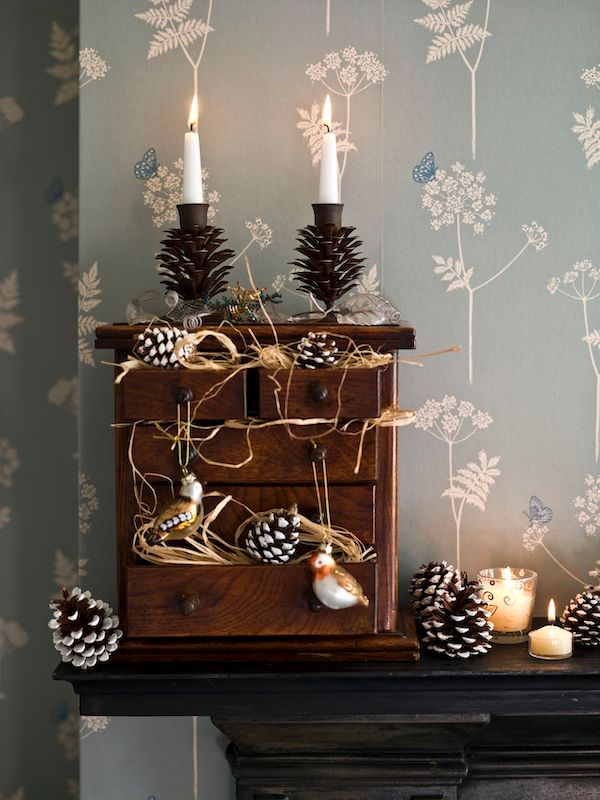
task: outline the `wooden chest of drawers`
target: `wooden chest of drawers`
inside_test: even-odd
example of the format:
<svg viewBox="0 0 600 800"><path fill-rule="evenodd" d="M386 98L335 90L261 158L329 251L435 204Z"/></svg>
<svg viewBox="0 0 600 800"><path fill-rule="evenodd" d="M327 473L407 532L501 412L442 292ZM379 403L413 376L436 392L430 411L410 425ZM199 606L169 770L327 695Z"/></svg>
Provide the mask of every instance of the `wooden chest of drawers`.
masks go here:
<svg viewBox="0 0 600 800"><path fill-rule="evenodd" d="M305 657L349 659L366 652L384 659L416 658L416 637L397 608L397 463L395 428L375 427L361 437L362 421L376 418L397 399L397 371L394 363L378 368L275 371L255 367L236 373L212 398L196 404L216 382L213 372L146 368L129 372L115 390L117 532L120 617L126 635L121 657L180 658L183 651L203 660L216 653L237 658L278 654L290 659L300 646ZM316 613L307 564L207 566L145 563L132 553L135 507L131 460L153 486L160 500L170 494L169 480L178 481L182 473L172 443L157 432L156 420L170 426L184 397L194 411L194 423L206 431L207 441L188 464L209 491L231 494L239 503L230 503L210 527L227 541L247 515L243 507L258 511L297 503L303 516L310 517L318 510L311 460L315 440L325 453L330 490L332 523L348 529L376 551L376 560L344 565L360 581L371 604L337 611L323 607ZM327 329L384 352L414 347L414 330L407 326L333 326ZM97 330L97 347L114 349L117 362L126 359L141 328L110 324ZM281 343L298 342L309 326L290 324L276 328ZM249 419L255 420L250 443L244 429L220 426L222 422ZM241 352L249 332L243 326L228 332ZM329 424L303 425L309 419L347 422L349 435ZM272 334L267 326L251 327L259 342L270 343ZM292 438L283 425L263 425L282 418L294 420Z"/></svg>

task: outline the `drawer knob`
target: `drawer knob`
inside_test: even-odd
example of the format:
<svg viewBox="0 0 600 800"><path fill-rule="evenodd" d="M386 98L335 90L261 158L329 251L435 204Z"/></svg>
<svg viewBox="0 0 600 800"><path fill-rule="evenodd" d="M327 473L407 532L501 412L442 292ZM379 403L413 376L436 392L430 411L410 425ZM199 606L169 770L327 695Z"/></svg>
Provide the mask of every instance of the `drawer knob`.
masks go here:
<svg viewBox="0 0 600 800"><path fill-rule="evenodd" d="M187 616L190 615L198 609L200 605L200 598L198 594L190 594L184 593L179 597L178 606L179 610L182 614Z"/></svg>
<svg viewBox="0 0 600 800"><path fill-rule="evenodd" d="M176 395L176 399L178 404L182 404L190 402L193 400L193 392L191 388L187 387L182 387L177 390Z"/></svg>
<svg viewBox="0 0 600 800"><path fill-rule="evenodd" d="M308 519L312 522L316 524L322 524L323 522L322 516L318 509L313 508L306 515Z"/></svg>
<svg viewBox="0 0 600 800"><path fill-rule="evenodd" d="M328 397L329 393L328 388L320 384L313 384L310 389L310 395L312 400L316 403L321 403L325 402Z"/></svg>
<svg viewBox="0 0 600 800"><path fill-rule="evenodd" d="M326 461L327 456L327 449L322 445L316 445L316 444L312 446L310 454L310 459L313 463Z"/></svg>

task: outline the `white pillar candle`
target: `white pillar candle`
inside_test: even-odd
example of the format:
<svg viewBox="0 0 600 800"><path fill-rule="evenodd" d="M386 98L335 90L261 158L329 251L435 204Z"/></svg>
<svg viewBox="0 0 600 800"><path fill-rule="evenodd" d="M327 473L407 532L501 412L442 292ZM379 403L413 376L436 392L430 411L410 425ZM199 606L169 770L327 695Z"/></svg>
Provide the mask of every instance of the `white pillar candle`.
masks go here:
<svg viewBox="0 0 600 800"><path fill-rule="evenodd" d="M323 107L322 122L326 130L322 139L322 147L319 190L319 203L339 204L339 174L336 139L335 133L331 132L331 102L328 94Z"/></svg>
<svg viewBox="0 0 600 800"><path fill-rule="evenodd" d="M189 130L185 134L184 142L183 187L183 204L189 204L203 203L203 192L201 163L200 142L197 130L198 108L197 96L194 94L189 117Z"/></svg>
<svg viewBox="0 0 600 800"><path fill-rule="evenodd" d="M557 626L552 624L556 620L555 604L553 599L549 602L548 615L548 620L550 624L529 633L529 654L535 657L548 660L557 660L569 658L572 654L573 648L573 637L571 633Z"/></svg>

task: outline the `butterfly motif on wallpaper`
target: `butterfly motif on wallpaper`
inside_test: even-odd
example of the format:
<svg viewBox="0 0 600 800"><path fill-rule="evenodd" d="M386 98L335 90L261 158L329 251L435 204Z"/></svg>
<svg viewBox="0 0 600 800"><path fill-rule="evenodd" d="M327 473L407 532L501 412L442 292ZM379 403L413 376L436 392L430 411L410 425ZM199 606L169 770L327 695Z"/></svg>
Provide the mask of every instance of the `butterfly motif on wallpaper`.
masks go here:
<svg viewBox="0 0 600 800"><path fill-rule="evenodd" d="M62 178L57 176L52 181L45 191L44 194L46 201L51 204L57 203L64 195L64 187Z"/></svg>
<svg viewBox="0 0 600 800"><path fill-rule="evenodd" d="M413 168L412 173L413 180L418 183L426 183L430 181L434 178L436 171L434 156L433 152L427 152L418 164Z"/></svg>
<svg viewBox="0 0 600 800"><path fill-rule="evenodd" d="M140 160L134 166L134 174L136 178L144 181L156 175L158 167L157 155L154 147L149 147Z"/></svg>
<svg viewBox="0 0 600 800"><path fill-rule="evenodd" d="M537 523L540 524L545 524L551 522L553 515L552 509L543 505L542 501L535 495L531 497L529 504L529 513L525 512L524 513L529 519L531 524Z"/></svg>

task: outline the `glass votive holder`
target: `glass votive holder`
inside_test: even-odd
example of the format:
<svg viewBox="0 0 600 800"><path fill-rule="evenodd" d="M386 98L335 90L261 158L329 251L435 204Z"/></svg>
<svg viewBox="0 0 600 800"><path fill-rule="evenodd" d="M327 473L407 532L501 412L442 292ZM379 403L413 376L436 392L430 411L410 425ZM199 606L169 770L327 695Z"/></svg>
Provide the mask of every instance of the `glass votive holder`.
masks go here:
<svg viewBox="0 0 600 800"><path fill-rule="evenodd" d="M483 569L478 574L478 578L483 587L481 595L491 613L490 620L493 624L492 639L495 643L509 644L526 642L532 624L537 582L537 573L531 570L506 567Z"/></svg>

